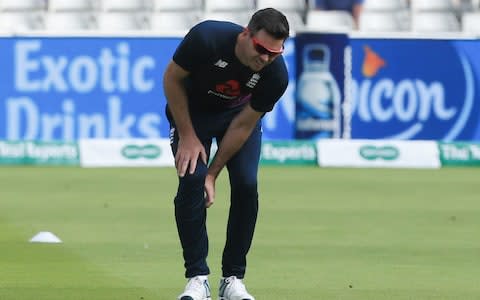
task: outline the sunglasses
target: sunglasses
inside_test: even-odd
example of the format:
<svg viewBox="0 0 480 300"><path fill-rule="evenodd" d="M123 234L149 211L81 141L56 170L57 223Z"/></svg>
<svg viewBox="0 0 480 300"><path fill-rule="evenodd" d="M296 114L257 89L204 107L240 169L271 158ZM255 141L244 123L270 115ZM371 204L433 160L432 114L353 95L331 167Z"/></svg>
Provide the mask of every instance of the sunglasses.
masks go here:
<svg viewBox="0 0 480 300"><path fill-rule="evenodd" d="M271 49L267 47L260 42L253 36L251 36L252 43L254 48L256 51L257 52L262 55L266 54L270 57L273 57L277 55L282 54L284 49L283 45L282 44L282 49L278 50Z"/></svg>

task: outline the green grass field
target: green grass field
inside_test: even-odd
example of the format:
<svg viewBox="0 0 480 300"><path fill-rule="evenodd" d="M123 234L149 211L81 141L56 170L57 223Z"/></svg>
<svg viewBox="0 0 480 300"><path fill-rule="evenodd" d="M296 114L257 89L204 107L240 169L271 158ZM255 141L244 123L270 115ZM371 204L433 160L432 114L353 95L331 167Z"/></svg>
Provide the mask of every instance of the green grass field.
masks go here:
<svg viewBox="0 0 480 300"><path fill-rule="evenodd" d="M480 299L480 169L406 170L360 169L323 169L311 167L262 167L260 174L260 215L253 247L249 255L246 284L257 300L304 299L363 299L367 300L406 299L459 300ZM171 168L155 169L105 169L0 167L0 300L146 300L175 299L184 287L182 260L173 214L173 197L176 187L175 170ZM209 209L208 222L211 246L209 261L212 272L210 280L216 300L229 192L224 172L217 184L217 197L215 205ZM40 244L27 241L39 231L51 231L63 240L63 244Z"/></svg>

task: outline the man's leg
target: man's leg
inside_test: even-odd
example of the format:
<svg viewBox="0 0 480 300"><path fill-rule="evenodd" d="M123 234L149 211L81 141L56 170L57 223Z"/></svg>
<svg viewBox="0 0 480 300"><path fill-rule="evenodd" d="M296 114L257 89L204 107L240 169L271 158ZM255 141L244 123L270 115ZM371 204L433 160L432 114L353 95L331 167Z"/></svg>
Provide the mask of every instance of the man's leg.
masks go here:
<svg viewBox="0 0 480 300"><path fill-rule="evenodd" d="M228 222L227 233L227 237L222 260L222 272L224 277L235 276L240 279L244 278L246 266L246 256L250 248L254 233L258 210L257 176L261 147L261 128L259 123L253 131L249 138L242 147L227 164L229 174L231 189L231 203Z"/></svg>
<svg viewBox="0 0 480 300"><path fill-rule="evenodd" d="M190 278L199 275L208 275L210 272L206 260L208 252L208 238L206 226L206 211L204 193L205 178L207 173L207 166L199 158L195 172L192 174L186 173L184 177L179 177L179 182L177 194L174 200L175 208L175 215L178 232L183 251L183 255L185 262L185 277ZM171 145L174 156L178 145L178 136L174 130L171 137ZM206 142L204 145L208 155L210 147L210 143Z"/></svg>

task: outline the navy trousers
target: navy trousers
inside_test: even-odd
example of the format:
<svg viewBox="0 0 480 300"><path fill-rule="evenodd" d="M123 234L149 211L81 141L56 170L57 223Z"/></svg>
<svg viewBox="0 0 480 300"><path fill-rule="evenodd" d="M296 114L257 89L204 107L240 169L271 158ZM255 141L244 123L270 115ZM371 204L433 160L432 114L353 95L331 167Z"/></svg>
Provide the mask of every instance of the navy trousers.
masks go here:
<svg viewBox="0 0 480 300"><path fill-rule="evenodd" d="M246 268L246 257L252 242L258 211L257 175L261 148L261 124L260 120L251 135L241 148L228 162L226 166L229 175L230 189L230 207L226 235L226 241L222 258L222 275L226 277L231 276L244 277ZM206 224L207 212L205 207L204 186L208 166L199 159L195 172L179 178L178 190L174 200L175 208L175 215L178 232L183 250L183 256L185 263L185 276L189 278L199 275L208 275L210 271L206 260L208 253L208 237ZM204 146L209 157L212 140L216 139L219 146L231 121L241 109L219 113L199 113L191 114L193 124L197 135ZM178 145L178 136L174 122L170 120L171 130L170 138L174 156Z"/></svg>

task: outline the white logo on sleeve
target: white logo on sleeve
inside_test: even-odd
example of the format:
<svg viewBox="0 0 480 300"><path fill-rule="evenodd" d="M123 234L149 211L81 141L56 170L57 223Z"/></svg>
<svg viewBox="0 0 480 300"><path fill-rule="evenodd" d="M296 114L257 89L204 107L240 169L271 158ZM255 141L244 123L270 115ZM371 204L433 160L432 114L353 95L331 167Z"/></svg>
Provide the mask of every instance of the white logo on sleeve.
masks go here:
<svg viewBox="0 0 480 300"><path fill-rule="evenodd" d="M228 62L224 61L221 59L219 59L214 65L221 68L224 68L228 66Z"/></svg>

